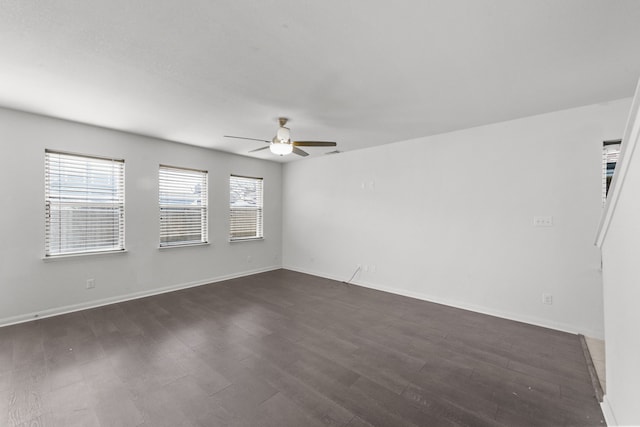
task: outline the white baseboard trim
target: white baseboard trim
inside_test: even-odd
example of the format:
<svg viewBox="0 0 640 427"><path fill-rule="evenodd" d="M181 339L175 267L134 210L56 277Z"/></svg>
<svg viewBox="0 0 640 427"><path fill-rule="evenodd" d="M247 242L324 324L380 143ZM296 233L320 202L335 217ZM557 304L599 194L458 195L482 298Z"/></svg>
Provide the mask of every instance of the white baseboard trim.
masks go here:
<svg viewBox="0 0 640 427"><path fill-rule="evenodd" d="M614 413L610 403L606 395L605 395L600 405L606 422L607 426L611 427L619 425L614 415Z"/></svg>
<svg viewBox="0 0 640 427"><path fill-rule="evenodd" d="M380 285L360 280L350 282L350 284L404 296L466 310L520 322L573 334L581 334L590 337L600 339L604 339L603 332L589 330L558 322L550 321L543 319L520 315L516 313L502 311L439 297L427 294L410 291L403 289ZM349 278L337 277L327 274L297 267L284 265L282 268L338 281L344 281Z"/></svg>
<svg viewBox="0 0 640 427"><path fill-rule="evenodd" d="M0 327L27 322L50 317L103 306L116 303L128 301L165 293L214 283L232 279L280 269L283 267L279 266L272 266L211 278L148 290L96 300L88 301L76 304L69 305L0 319Z"/></svg>

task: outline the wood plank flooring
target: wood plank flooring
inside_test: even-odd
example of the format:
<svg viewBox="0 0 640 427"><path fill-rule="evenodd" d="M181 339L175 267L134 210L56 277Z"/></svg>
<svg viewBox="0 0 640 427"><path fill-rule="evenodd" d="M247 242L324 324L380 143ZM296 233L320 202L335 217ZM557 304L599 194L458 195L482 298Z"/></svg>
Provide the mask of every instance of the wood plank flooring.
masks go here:
<svg viewBox="0 0 640 427"><path fill-rule="evenodd" d="M8 327L0 328L0 426L143 426L147 427L236 426L349 426L604 426L602 414L594 396L578 336L394 295L285 270L280 270Z"/></svg>

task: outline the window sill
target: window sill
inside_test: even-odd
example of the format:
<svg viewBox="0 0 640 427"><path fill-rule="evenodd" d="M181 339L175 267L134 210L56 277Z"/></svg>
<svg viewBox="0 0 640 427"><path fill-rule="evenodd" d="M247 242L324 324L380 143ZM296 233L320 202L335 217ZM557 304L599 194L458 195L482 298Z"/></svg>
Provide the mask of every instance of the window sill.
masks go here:
<svg viewBox="0 0 640 427"><path fill-rule="evenodd" d="M205 243L200 243L180 244L164 246L160 246L159 245L158 250L162 251L170 249L179 248L190 247L209 246L211 245L210 241Z"/></svg>
<svg viewBox="0 0 640 427"><path fill-rule="evenodd" d="M116 254L124 254L129 252L126 250L119 250L115 251L110 251L94 252L80 253L66 254L60 255L46 256L42 257L43 262L48 262L66 260L70 259L87 257L100 256L110 256Z"/></svg>
<svg viewBox="0 0 640 427"><path fill-rule="evenodd" d="M264 237L260 237L256 238L249 238L233 239L229 239L229 243L247 242L252 241L263 241L264 239Z"/></svg>

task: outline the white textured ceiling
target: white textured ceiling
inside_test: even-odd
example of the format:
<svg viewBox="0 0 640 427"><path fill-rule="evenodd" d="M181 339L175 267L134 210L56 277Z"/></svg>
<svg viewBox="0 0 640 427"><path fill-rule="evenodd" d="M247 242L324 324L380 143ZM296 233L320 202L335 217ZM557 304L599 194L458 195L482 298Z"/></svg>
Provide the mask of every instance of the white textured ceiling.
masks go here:
<svg viewBox="0 0 640 427"><path fill-rule="evenodd" d="M258 0L247 1L181 0L0 0L0 105L13 108L241 154L260 146L259 142L223 139L225 134L271 139L275 133L277 116L291 117L292 139L336 140L344 151L631 96L640 72L640 0L607 0L412 0ZM253 156L284 161L300 159L293 155L280 159L265 150ZM308 148L311 155L323 155L327 148Z"/></svg>

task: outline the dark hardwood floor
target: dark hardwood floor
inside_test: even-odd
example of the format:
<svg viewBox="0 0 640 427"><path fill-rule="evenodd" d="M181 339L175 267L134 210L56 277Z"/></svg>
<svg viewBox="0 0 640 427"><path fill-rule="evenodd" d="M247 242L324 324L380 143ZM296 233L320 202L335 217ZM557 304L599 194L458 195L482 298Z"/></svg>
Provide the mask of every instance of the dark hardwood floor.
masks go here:
<svg viewBox="0 0 640 427"><path fill-rule="evenodd" d="M284 270L281 270L12 326L0 328L0 426L170 426L350 426L587 426L604 425L577 336Z"/></svg>

